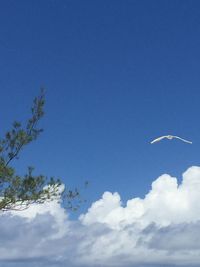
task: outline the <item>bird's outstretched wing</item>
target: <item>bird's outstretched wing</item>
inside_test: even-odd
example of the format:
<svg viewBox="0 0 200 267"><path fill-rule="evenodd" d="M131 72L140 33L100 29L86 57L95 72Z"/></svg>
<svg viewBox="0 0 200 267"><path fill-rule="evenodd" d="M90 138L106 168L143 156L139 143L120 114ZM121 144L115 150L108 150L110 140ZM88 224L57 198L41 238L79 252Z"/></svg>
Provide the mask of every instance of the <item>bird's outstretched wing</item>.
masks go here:
<svg viewBox="0 0 200 267"><path fill-rule="evenodd" d="M185 139L179 137L179 136L175 136L173 137L183 141L184 142L191 144L192 144L192 142Z"/></svg>
<svg viewBox="0 0 200 267"><path fill-rule="evenodd" d="M162 136L158 138L157 138L152 141L151 140L151 144L152 144L161 140L167 137L168 136Z"/></svg>

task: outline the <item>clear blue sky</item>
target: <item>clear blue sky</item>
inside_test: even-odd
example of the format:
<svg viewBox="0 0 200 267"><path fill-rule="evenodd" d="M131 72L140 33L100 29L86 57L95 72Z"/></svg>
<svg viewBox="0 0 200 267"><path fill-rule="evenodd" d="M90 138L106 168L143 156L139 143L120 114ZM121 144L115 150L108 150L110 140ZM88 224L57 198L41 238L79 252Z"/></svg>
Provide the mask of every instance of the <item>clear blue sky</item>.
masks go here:
<svg viewBox="0 0 200 267"><path fill-rule="evenodd" d="M190 166L200 164L199 150L200 144L200 1L190 1L128 0L124 1L114 0L109 1L29 0L7 0L0 3L0 80L1 103L0 108L1 133L7 130L13 120L27 118L32 100L38 93L41 86L46 87L46 115L41 124L45 131L37 142L27 147L17 163L19 172L23 171L27 165L34 165L37 172L60 177L71 186L81 186L85 180L90 180L90 185L85 194L89 204L101 196L104 191L119 192L124 201L137 196L143 197L149 190L151 182L161 174L166 173L178 176ZM148 144L152 139L162 134L174 134L193 141L193 145L188 145L179 141L167 141L153 145Z"/></svg>

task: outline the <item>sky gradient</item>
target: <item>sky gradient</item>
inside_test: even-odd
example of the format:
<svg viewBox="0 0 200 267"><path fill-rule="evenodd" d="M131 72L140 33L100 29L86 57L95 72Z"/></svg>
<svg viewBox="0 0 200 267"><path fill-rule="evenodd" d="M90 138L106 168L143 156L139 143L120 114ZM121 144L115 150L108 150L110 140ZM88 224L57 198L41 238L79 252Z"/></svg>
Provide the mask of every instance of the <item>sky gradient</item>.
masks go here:
<svg viewBox="0 0 200 267"><path fill-rule="evenodd" d="M16 165L19 173L23 173L28 165L35 166L35 172L62 178L66 185L82 187L85 181L90 181L87 190L82 190L87 202L77 213L67 215L77 221L81 213L86 214L89 207L101 198L104 192L118 193L121 197L122 205L126 205L126 201L137 197L142 198L150 191L152 182L165 173L177 177L178 184L182 182L182 173L192 166L200 166L199 150L200 146L200 111L199 106L200 88L200 1L170 0L165 1L153 0L100 1L62 0L19 0L1 0L0 5L0 89L1 96L0 115L1 126L0 134L4 133L13 120L24 120L28 117L32 100L39 92L41 86L46 88L45 118L40 122L45 131L36 142L25 149ZM194 142L191 146L178 140L165 140L150 146L150 141L158 136L168 134L179 135ZM190 266L194 263L190 261Z"/></svg>

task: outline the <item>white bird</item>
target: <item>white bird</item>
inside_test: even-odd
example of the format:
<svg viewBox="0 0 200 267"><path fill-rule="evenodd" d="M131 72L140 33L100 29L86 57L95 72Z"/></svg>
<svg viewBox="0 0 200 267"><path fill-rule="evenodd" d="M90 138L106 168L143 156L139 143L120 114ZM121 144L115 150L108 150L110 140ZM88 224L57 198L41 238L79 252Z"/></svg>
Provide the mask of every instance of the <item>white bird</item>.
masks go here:
<svg viewBox="0 0 200 267"><path fill-rule="evenodd" d="M184 139L177 136L167 135L163 136L162 136L153 140L152 142L151 140L151 144L155 143L156 142L160 141L165 138L169 139L170 140L174 138L175 138L187 143L192 144L192 142Z"/></svg>

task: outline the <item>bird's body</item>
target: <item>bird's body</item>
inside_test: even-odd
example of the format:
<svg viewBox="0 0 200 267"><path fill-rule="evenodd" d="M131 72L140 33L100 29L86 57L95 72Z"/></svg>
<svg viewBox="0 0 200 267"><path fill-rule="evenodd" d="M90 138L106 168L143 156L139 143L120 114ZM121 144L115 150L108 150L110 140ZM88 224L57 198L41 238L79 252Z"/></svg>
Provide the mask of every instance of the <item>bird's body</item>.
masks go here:
<svg viewBox="0 0 200 267"><path fill-rule="evenodd" d="M162 136L153 140L152 142L151 140L151 144L153 144L153 143L161 141L161 140L166 138L170 140L173 140L171 139L175 138L187 143L192 144L192 142L185 139L181 138L178 136L168 135L164 135L166 136Z"/></svg>

